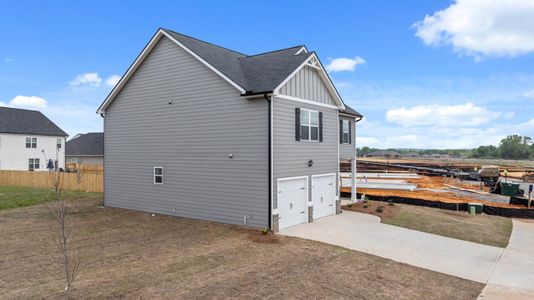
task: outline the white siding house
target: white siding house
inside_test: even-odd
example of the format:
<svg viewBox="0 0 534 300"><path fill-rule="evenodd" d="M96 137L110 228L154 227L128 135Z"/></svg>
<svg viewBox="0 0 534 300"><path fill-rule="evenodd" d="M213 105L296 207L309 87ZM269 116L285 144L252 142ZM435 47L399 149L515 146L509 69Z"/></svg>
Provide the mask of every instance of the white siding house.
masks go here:
<svg viewBox="0 0 534 300"><path fill-rule="evenodd" d="M47 118L41 113L37 111L0 107L0 170L47 171L50 166L48 161L52 160L51 166L55 169L65 168L65 139L67 134Z"/></svg>

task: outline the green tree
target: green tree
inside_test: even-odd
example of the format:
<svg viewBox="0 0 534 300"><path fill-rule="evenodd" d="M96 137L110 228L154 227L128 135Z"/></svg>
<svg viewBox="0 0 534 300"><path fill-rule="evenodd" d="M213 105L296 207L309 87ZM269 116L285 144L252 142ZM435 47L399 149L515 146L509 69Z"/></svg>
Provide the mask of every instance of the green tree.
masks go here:
<svg viewBox="0 0 534 300"><path fill-rule="evenodd" d="M531 156L532 143L532 139L529 137L516 135L510 135L505 138L501 140L499 147L500 157L506 159L527 159Z"/></svg>

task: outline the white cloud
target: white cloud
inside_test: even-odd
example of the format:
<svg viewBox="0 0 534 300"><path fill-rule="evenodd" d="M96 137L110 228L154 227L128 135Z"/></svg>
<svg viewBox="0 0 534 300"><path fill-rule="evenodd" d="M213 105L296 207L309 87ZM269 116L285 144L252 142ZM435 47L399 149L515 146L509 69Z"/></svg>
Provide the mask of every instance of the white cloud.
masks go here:
<svg viewBox="0 0 534 300"><path fill-rule="evenodd" d="M14 59L9 57L4 57L4 61L7 63L15 62L14 61Z"/></svg>
<svg viewBox="0 0 534 300"><path fill-rule="evenodd" d="M503 113L491 111L484 107L474 105L473 103L455 105L421 105L408 108L399 108L391 109L386 112L386 121L396 123L404 127L423 126L442 126L459 127L464 126L469 127L482 125L501 116Z"/></svg>
<svg viewBox="0 0 534 300"><path fill-rule="evenodd" d="M87 85L99 87L103 79L97 74L99 73L85 73L81 74L79 74L69 83L72 87L73 86Z"/></svg>
<svg viewBox="0 0 534 300"><path fill-rule="evenodd" d="M351 71L354 71L358 66L364 64L366 61L362 58L358 56L354 57L356 58L337 58L331 59L330 63L326 66L327 71L330 72Z"/></svg>
<svg viewBox="0 0 534 300"><path fill-rule="evenodd" d="M379 144L379 140L377 138L371 137L365 137L357 135L356 137L356 141L357 147L369 146L373 146Z"/></svg>
<svg viewBox="0 0 534 300"><path fill-rule="evenodd" d="M511 57L534 52L534 0L507 0L503 1L487 0L456 0L455 3L444 9L436 12L432 16L426 15L424 19L412 25L416 30L416 36L422 39L425 44L432 46L451 45L456 53L473 56L477 59L488 57Z"/></svg>
<svg viewBox="0 0 534 300"><path fill-rule="evenodd" d="M534 89L528 91L524 93L523 92L523 96L527 98L531 98L534 99Z"/></svg>
<svg viewBox="0 0 534 300"><path fill-rule="evenodd" d="M106 79L106 85L110 86L108 87L113 87L120 81L121 77L122 76L116 75L112 75Z"/></svg>
<svg viewBox="0 0 534 300"><path fill-rule="evenodd" d="M34 96L25 96L19 95L15 97L10 101L8 106L14 107L27 108L31 108L36 109L45 108L47 105L47 101L44 99L40 97Z"/></svg>

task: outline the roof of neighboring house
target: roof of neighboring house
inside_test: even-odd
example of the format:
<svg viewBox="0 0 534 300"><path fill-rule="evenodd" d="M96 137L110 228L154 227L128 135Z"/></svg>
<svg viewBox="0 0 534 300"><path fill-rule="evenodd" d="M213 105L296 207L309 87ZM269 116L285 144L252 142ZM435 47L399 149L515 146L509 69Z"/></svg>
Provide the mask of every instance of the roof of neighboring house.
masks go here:
<svg viewBox="0 0 534 300"><path fill-rule="evenodd" d="M152 46L162 34L172 39L220 74L223 77L242 92L243 96L273 92L301 66L313 57L318 60L315 52L308 52L305 46L301 45L279 50L253 55L248 55L188 36L168 29L161 28L145 49L149 52ZM109 104L120 90L131 74L147 54L144 50L99 108L98 112L103 113ZM328 88L340 106L344 105L338 93L325 70L321 67L321 76L327 83Z"/></svg>
<svg viewBox="0 0 534 300"><path fill-rule="evenodd" d="M352 115L358 117L363 118L363 115L358 112L352 108L345 104L345 110L340 110L341 113Z"/></svg>
<svg viewBox="0 0 534 300"><path fill-rule="evenodd" d="M66 156L104 156L104 133L98 132L93 133L81 134L77 135L66 143Z"/></svg>
<svg viewBox="0 0 534 300"><path fill-rule="evenodd" d="M68 134L55 124L43 114L41 112L33 110L20 109L5 107L0 107L0 133L27 134L51 136L68 136Z"/></svg>
<svg viewBox="0 0 534 300"><path fill-rule="evenodd" d="M314 53L312 52L305 52L295 55L303 46L302 45L289 48L250 56L181 34L168 29L162 29L221 72L248 92L253 93L271 92L290 75L298 67L308 58Z"/></svg>

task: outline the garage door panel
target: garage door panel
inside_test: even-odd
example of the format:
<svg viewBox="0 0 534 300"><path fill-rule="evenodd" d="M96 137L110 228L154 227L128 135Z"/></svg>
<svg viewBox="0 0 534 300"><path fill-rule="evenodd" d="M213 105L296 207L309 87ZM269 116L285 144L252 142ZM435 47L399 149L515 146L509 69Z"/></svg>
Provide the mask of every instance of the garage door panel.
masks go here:
<svg viewBox="0 0 534 300"><path fill-rule="evenodd" d="M297 177L299 178L281 179L278 182L278 198L279 220L279 228L281 229L307 222L308 218L307 213L308 189L308 177Z"/></svg>
<svg viewBox="0 0 534 300"><path fill-rule="evenodd" d="M335 174L322 174L312 176L312 198L314 215L314 219L316 219L330 215L335 214L335 194L336 196L335 187Z"/></svg>

